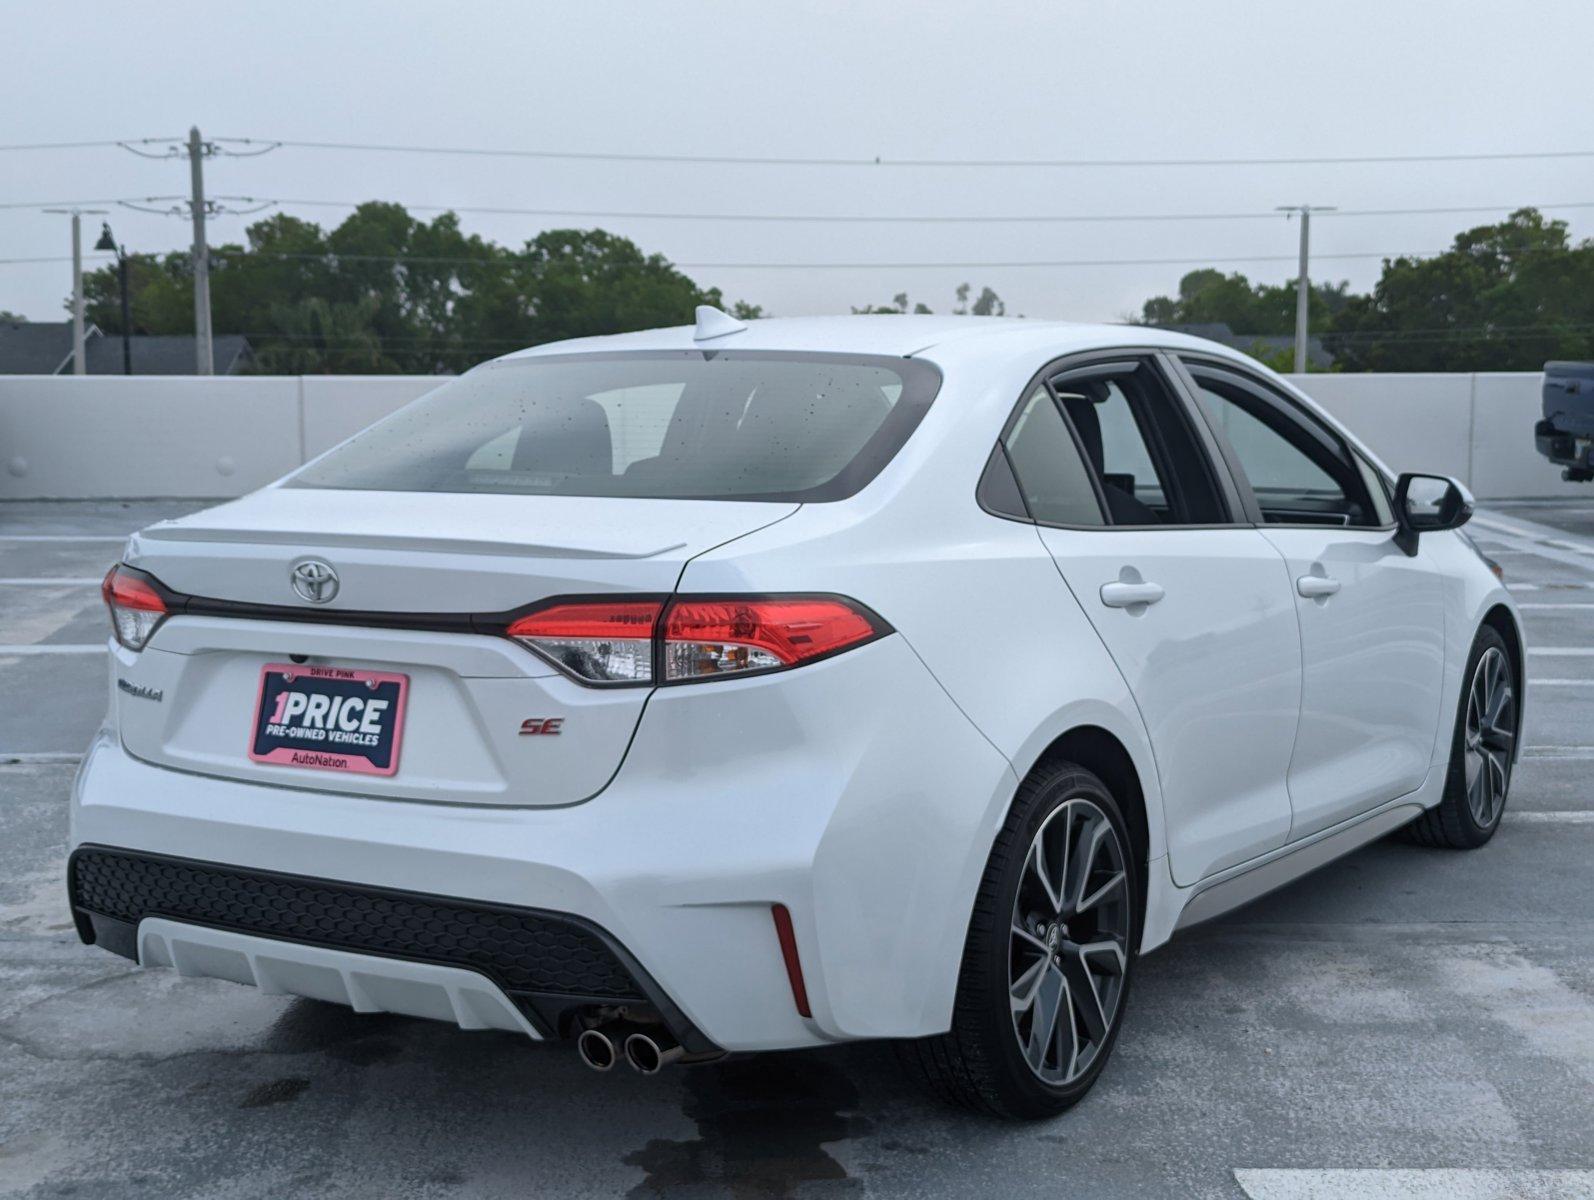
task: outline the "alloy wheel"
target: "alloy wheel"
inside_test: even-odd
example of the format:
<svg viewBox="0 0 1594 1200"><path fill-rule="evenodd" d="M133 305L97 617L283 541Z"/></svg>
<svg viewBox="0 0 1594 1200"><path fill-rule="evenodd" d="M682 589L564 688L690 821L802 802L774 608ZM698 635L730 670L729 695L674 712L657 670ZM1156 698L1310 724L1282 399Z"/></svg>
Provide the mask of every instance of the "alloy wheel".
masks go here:
<svg viewBox="0 0 1594 1200"><path fill-rule="evenodd" d="M1054 1086L1069 1085L1085 1074L1106 1047L1120 1008L1129 950L1131 906L1124 848L1108 815L1090 799L1075 796L1054 810L1036 832L1027 853L1012 913L1008 962L1012 1027L1028 1067L1041 1081Z"/></svg>
<svg viewBox="0 0 1594 1200"><path fill-rule="evenodd" d="M1467 801L1474 820L1481 829L1489 829L1503 808L1509 782L1515 737L1515 704L1508 661L1501 649L1491 646L1479 658L1469 688L1464 729L1463 760Z"/></svg>

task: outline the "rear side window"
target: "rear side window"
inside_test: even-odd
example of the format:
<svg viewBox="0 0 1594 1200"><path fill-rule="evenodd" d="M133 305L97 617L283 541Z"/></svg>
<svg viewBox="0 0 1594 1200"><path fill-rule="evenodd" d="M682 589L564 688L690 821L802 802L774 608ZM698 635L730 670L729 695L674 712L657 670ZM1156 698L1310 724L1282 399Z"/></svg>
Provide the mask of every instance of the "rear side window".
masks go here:
<svg viewBox="0 0 1594 1200"><path fill-rule="evenodd" d="M1095 526L1104 524L1102 511L1087 468L1065 420L1045 386L1037 386L1021 407L1004 444L1030 515L1045 524Z"/></svg>
<svg viewBox="0 0 1594 1200"><path fill-rule="evenodd" d="M1191 427L1183 406L1151 362L1135 360L1072 369L1051 379L1051 385L1082 446L1089 466L1096 474L1112 525L1141 527L1220 524L1229 518L1205 451Z"/></svg>
<svg viewBox="0 0 1594 1200"><path fill-rule="evenodd" d="M876 475L917 427L941 383L937 369L919 360L882 357L694 352L535 357L492 364L455 380L365 431L291 477L287 486L342 489L584 496L824 501L850 496Z"/></svg>

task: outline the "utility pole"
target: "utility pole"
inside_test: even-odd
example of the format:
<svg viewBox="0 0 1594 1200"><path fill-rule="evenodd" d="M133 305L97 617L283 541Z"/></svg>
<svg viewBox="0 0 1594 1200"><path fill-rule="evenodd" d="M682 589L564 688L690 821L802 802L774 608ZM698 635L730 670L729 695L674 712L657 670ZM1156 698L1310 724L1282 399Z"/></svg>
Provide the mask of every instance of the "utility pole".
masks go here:
<svg viewBox="0 0 1594 1200"><path fill-rule="evenodd" d="M44 212L55 214L67 214L71 216L73 291L72 317L73 373L78 376L86 374L85 326L85 301L83 284L81 238L81 216L87 214L104 215L108 210L86 210L74 208L45 208Z"/></svg>
<svg viewBox="0 0 1594 1200"><path fill-rule="evenodd" d="M1335 207L1299 205L1295 206L1278 206L1277 211L1293 214L1298 213L1300 217L1300 233L1295 336L1294 345L1294 374L1305 374L1307 370L1307 356L1310 288L1309 279L1309 230L1311 212L1335 212Z"/></svg>
<svg viewBox="0 0 1594 1200"><path fill-rule="evenodd" d="M209 215L256 212L271 206L275 201L265 201L246 209L231 209L206 199L204 188L203 163L205 158L220 154L235 156L257 156L279 148L280 143L259 143L247 138L220 139L206 142L195 125L186 139L141 139L138 143L126 142L118 143L125 149L142 157L154 159L174 159L186 157L190 165L191 191L187 209L192 222L193 238L191 256L193 272L196 360L196 374L208 375L214 374L213 333L210 301L208 248L206 234L206 220ZM149 208L126 200L117 202L134 210L177 216L183 215L183 205L163 209ZM150 148L153 143L165 147L159 152ZM227 145L248 147L244 149L227 149Z"/></svg>
<svg viewBox="0 0 1594 1200"><path fill-rule="evenodd" d="M192 262L194 275L194 295L196 350L196 374L213 375L213 346L208 272L209 267L205 225L206 211L203 177L203 160L209 150L201 138L200 132L195 125L190 131L187 147L191 173L191 209L193 228Z"/></svg>

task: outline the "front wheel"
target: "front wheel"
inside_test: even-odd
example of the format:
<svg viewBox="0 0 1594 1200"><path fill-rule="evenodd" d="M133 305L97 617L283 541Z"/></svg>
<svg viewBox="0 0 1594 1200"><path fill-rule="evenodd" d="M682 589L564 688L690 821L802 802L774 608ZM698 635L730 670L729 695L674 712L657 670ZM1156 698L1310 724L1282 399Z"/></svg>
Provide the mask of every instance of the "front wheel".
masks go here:
<svg viewBox="0 0 1594 1200"><path fill-rule="evenodd" d="M1467 662L1460 706L1453 735L1451 759L1441 802L1406 827L1409 839L1423 845L1463 849L1481 846L1491 838L1498 827L1506 803L1519 730L1514 666L1508 645L1495 629L1486 625L1479 630Z"/></svg>
<svg viewBox="0 0 1594 1200"><path fill-rule="evenodd" d="M1056 762L1040 765L1020 787L1008 819L997 838L976 901L962 962L952 1025L947 1034L902 1044L902 1058L919 1081L940 1098L1009 1118L1030 1119L1057 1114L1080 1100L1103 1070L1121 1024L1141 922L1138 866L1118 802L1094 774L1072 763Z"/></svg>

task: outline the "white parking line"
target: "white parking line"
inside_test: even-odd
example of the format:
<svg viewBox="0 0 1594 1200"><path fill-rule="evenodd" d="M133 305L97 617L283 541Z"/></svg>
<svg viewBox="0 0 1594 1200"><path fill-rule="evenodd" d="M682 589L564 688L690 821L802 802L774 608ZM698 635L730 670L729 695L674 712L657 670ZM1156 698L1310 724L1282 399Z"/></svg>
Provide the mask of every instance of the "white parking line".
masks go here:
<svg viewBox="0 0 1594 1200"><path fill-rule="evenodd" d="M82 760L83 754L79 752L0 752L0 768L11 766L54 765L75 765Z"/></svg>
<svg viewBox="0 0 1594 1200"><path fill-rule="evenodd" d="M1528 653L1532 655L1581 657L1588 656L1594 656L1594 647L1545 647L1535 646L1529 648Z"/></svg>
<svg viewBox="0 0 1594 1200"><path fill-rule="evenodd" d="M1583 687L1594 686L1594 679L1532 678L1527 681L1530 686L1550 686Z"/></svg>
<svg viewBox="0 0 1594 1200"><path fill-rule="evenodd" d="M1565 541L1565 535L1557 530L1554 543L1537 535L1533 531L1487 518L1475 517L1475 521L1491 533L1482 540L1490 544L1488 553L1504 555L1514 553L1526 554L1583 570L1594 569L1594 546ZM1495 549L1496 542L1505 549Z"/></svg>
<svg viewBox="0 0 1594 1200"><path fill-rule="evenodd" d="M1523 1200L1526 1196L1540 1200L1590 1200L1594 1195L1594 1170L1539 1170L1524 1168L1434 1168L1426 1169L1235 1169L1232 1175L1250 1200Z"/></svg>
<svg viewBox="0 0 1594 1200"><path fill-rule="evenodd" d="M25 644L23 645L0 645L0 657L17 656L60 655L80 655L104 653L107 646L100 644Z"/></svg>
<svg viewBox="0 0 1594 1200"><path fill-rule="evenodd" d="M1594 544L1562 529L1523 518L1505 519L1493 513L1481 512L1472 519L1481 527L1584 554L1594 554Z"/></svg>
<svg viewBox="0 0 1594 1200"><path fill-rule="evenodd" d="M68 586L75 587L98 586L103 582L100 578L88 577L17 577L15 578L0 578L0 586Z"/></svg>
<svg viewBox="0 0 1594 1200"><path fill-rule="evenodd" d="M29 534L9 534L0 532L0 541L39 543L57 542L72 543L108 543L123 544L128 540L127 535L112 536L108 535L51 535Z"/></svg>
<svg viewBox="0 0 1594 1200"><path fill-rule="evenodd" d="M1530 811L1510 811L1505 814L1507 819L1513 823L1570 824L1594 824L1594 810Z"/></svg>

